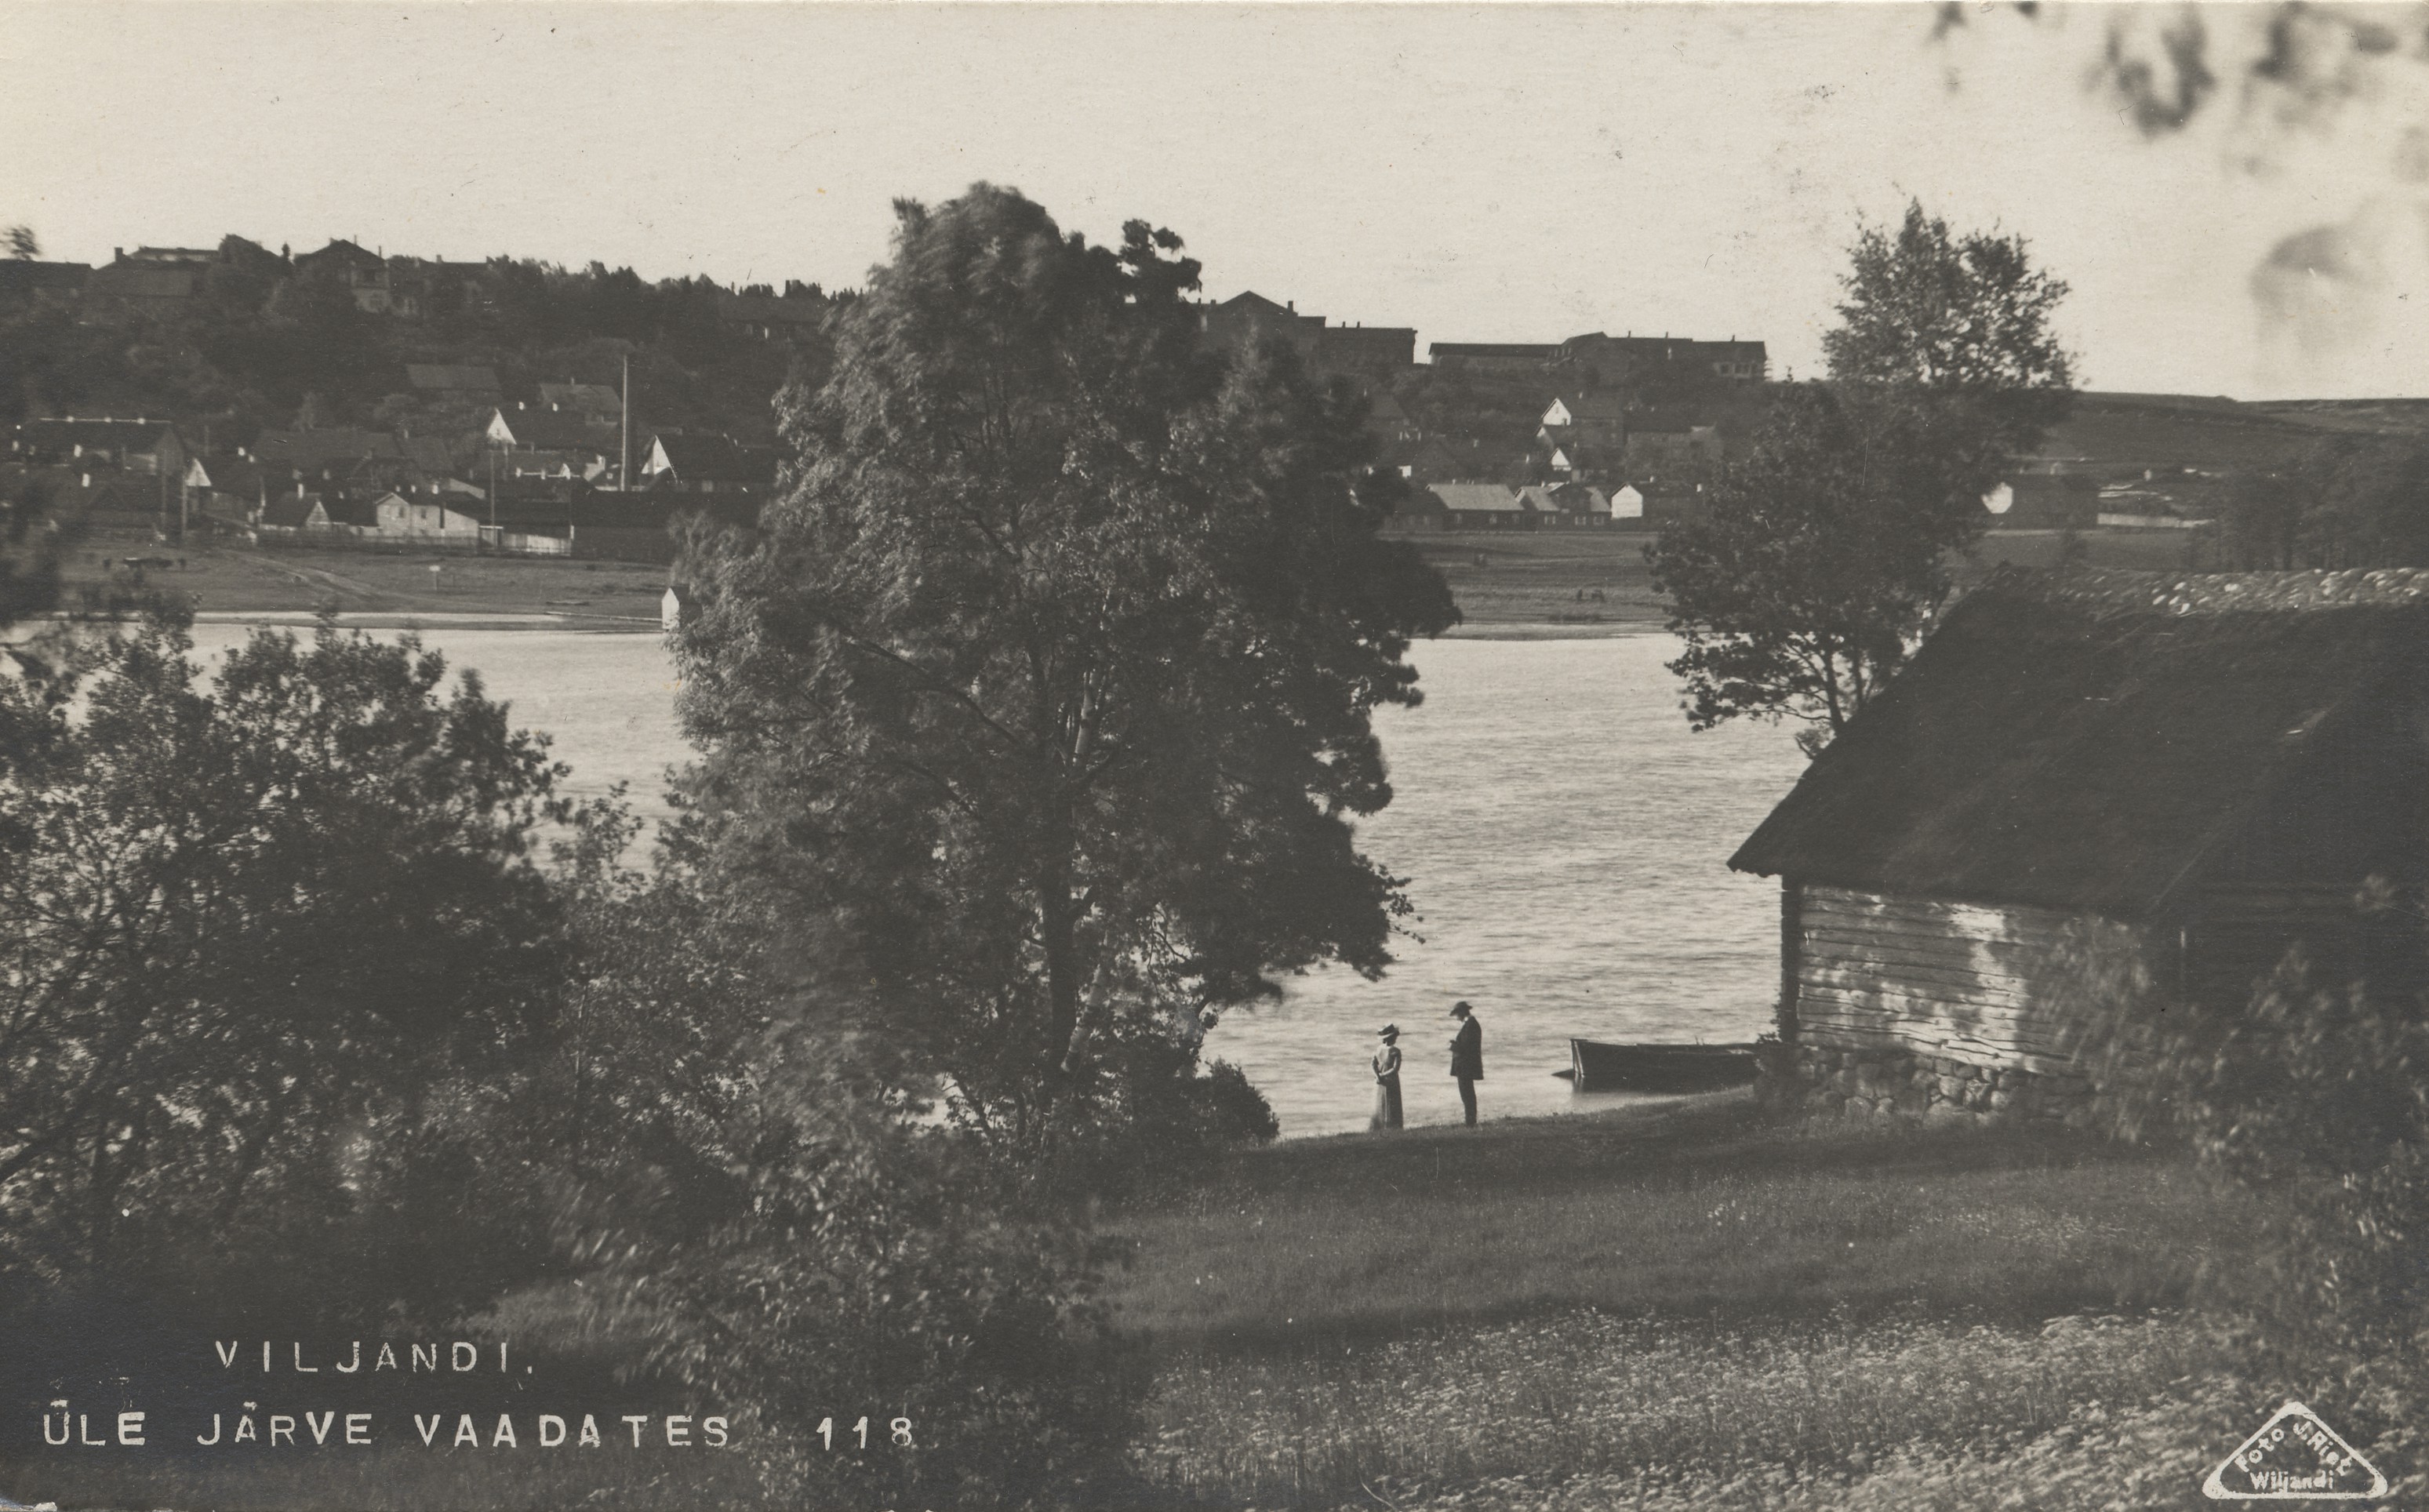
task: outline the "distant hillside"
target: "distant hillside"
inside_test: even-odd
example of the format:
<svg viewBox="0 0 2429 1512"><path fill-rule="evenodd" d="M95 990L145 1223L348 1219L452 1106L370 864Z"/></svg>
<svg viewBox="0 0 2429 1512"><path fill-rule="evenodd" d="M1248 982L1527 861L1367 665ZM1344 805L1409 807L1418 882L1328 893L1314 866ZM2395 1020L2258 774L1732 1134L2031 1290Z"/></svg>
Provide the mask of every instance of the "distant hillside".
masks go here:
<svg viewBox="0 0 2429 1512"><path fill-rule="evenodd" d="M2035 459L2107 478L2192 468L2204 472L2282 467L2321 437L2322 427L2268 408L2218 397L2088 391L2078 396L2072 414L2047 436ZM2343 429L2374 429L2355 423Z"/></svg>
<svg viewBox="0 0 2429 1512"><path fill-rule="evenodd" d="M2412 435L2429 433L2429 399L2371 399L2269 402L2248 406L2301 424L2334 431Z"/></svg>

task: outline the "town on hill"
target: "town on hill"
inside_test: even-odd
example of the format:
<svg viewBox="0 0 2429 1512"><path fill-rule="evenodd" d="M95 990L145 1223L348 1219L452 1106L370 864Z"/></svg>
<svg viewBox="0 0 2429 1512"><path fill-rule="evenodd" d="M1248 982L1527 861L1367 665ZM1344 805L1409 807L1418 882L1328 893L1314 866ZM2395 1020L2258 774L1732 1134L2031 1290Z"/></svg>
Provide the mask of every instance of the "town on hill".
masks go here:
<svg viewBox="0 0 2429 1512"><path fill-rule="evenodd" d="M138 246L97 267L24 257L0 262L0 419L8 429L0 484L37 487L94 532L140 538L461 550L508 555L670 561L673 518L695 510L748 525L778 475L772 399L787 380L819 381L831 358L824 320L850 294L799 282L731 288L702 278L646 281L629 270L389 254L340 238L302 255L228 235L213 248ZM1408 482L1397 524L1410 533L1658 530L1698 517L1708 486L1761 427L1775 384L1762 339L1592 332L1553 343L1432 342L1421 363L1413 327L1341 323L1250 290L1197 306L1209 347L1287 346L1311 371L1361 392L1378 465ZM2234 479L2285 468L2322 437L2429 431L2429 403L2391 401L2240 403L2224 398L2091 391L1983 500L1994 531L2177 533L2192 556L2229 508Z"/></svg>

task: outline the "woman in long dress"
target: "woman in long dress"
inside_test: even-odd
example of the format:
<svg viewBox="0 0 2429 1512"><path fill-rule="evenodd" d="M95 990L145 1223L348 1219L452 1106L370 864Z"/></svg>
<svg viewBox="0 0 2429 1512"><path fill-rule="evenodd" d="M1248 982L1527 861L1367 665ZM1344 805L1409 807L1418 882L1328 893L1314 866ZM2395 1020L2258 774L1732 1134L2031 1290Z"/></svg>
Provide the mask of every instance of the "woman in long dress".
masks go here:
<svg viewBox="0 0 2429 1512"><path fill-rule="evenodd" d="M1379 1032L1383 1043L1375 1053L1371 1062L1377 1085L1373 1114L1370 1123L1370 1130L1400 1129L1403 1126L1402 1095L1400 1079L1401 1053L1396 1044L1397 1026L1388 1025Z"/></svg>

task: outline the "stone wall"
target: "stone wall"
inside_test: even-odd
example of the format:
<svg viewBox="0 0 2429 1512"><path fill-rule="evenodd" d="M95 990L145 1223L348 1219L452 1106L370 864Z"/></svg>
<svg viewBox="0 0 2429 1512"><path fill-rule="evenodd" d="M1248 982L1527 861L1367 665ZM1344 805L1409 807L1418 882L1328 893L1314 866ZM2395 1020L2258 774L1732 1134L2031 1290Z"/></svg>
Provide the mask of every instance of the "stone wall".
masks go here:
<svg viewBox="0 0 2429 1512"><path fill-rule="evenodd" d="M1793 1076L1785 1086L1774 1077L1757 1092L1766 1102L1812 1113L1942 1123L2033 1120L2080 1126L2092 1117L2092 1083L2084 1076L1993 1066L1906 1051L1804 1044L1793 1047Z"/></svg>

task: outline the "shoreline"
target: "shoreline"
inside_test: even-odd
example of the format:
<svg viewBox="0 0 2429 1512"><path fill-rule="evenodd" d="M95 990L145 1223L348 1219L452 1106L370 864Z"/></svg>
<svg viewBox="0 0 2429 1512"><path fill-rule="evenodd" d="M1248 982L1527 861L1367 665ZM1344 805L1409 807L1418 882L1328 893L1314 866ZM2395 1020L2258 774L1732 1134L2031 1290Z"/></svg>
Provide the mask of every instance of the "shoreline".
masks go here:
<svg viewBox="0 0 2429 1512"><path fill-rule="evenodd" d="M450 630L565 632L591 634L664 634L658 621L648 616L505 611L354 610L327 616L339 628L367 630ZM1620 620L1585 623L1512 620L1469 623L1452 627L1432 640L1533 642L1596 640L1669 633L1661 621ZM193 625L311 629L325 617L320 611L301 607L195 612ZM51 622L65 622L71 616L52 615Z"/></svg>

